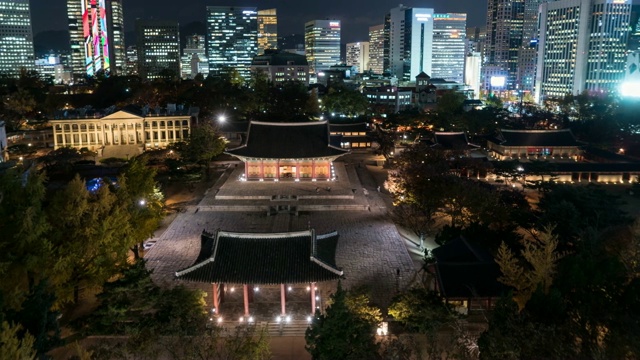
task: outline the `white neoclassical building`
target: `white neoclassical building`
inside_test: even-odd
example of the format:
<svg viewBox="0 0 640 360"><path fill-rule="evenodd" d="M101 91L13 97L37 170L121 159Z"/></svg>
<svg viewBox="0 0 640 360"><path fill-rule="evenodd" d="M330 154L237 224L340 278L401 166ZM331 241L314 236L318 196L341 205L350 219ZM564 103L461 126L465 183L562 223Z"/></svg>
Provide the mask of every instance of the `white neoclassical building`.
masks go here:
<svg viewBox="0 0 640 360"><path fill-rule="evenodd" d="M54 144L55 149L63 147L86 148L93 151L98 151L106 148L129 147L137 147L140 151L152 148L163 148L172 143L186 140L190 134L191 124L191 115L166 116L148 115L143 117L126 111L118 111L109 115L99 118L64 119L50 120L53 126Z"/></svg>

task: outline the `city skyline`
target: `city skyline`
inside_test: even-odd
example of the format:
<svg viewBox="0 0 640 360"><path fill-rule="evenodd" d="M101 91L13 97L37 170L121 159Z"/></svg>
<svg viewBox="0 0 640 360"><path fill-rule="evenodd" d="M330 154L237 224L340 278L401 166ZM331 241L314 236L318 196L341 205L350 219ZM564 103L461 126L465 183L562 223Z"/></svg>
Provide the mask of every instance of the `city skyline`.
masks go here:
<svg viewBox="0 0 640 360"><path fill-rule="evenodd" d="M421 7L432 8L438 13L455 12L468 12L468 26L484 26L486 18L486 0L459 0L454 2L442 0L414 1L400 1L396 3L380 0L364 2L360 1L348 3L331 0L318 3L302 3L279 0L254 1L238 0L221 1L203 0L195 0L185 3L163 0L158 0L153 6L149 6L142 0L125 0L123 3L126 32L134 31L135 18L147 19L170 20L185 24L195 21L206 23L206 6L255 6L260 9L278 8L278 30L280 35L304 32L304 23L311 20L330 19L342 20L343 26L342 43L362 41L368 41L368 27L383 24L385 14L392 8L396 7L401 3L408 7ZM34 34L51 30L65 30L69 27L66 21L65 0L31 0Z"/></svg>

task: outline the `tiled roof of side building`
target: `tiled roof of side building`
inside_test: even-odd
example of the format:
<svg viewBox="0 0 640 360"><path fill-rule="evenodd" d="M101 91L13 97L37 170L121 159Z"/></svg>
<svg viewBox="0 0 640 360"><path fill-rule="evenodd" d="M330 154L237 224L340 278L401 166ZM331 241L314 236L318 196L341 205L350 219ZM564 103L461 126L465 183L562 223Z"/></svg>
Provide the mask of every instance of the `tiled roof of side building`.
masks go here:
<svg viewBox="0 0 640 360"><path fill-rule="evenodd" d="M511 130L501 129L500 131L502 139L504 139L500 145L507 146L533 146L546 147L569 146L579 146L584 145L577 141L572 133L569 129L553 130Z"/></svg>
<svg viewBox="0 0 640 360"><path fill-rule="evenodd" d="M240 157L272 159L295 159L329 157L337 157L348 153L348 151L330 145L328 125L326 121L315 122L291 123L278 123L250 122L246 143L238 148L227 150L228 154Z"/></svg>
<svg viewBox="0 0 640 360"><path fill-rule="evenodd" d="M313 230L286 233L239 233L219 231L214 235L202 233L202 249L195 263L190 267L176 273L176 278L191 281L212 283L275 284L307 283L334 280L342 277L343 273L335 264L335 254L338 238L337 232L316 236Z"/></svg>
<svg viewBox="0 0 640 360"><path fill-rule="evenodd" d="M331 123L329 125L331 133L332 132L365 132L369 131L369 127L368 127L367 123L362 122L360 123L347 124Z"/></svg>
<svg viewBox="0 0 640 360"><path fill-rule="evenodd" d="M479 148L480 146L469 143L466 133L462 132L435 132L434 135L435 145L443 149L448 150L467 150Z"/></svg>
<svg viewBox="0 0 640 360"><path fill-rule="evenodd" d="M465 298L478 296L485 297L496 297L501 295L504 287L497 279L501 275L499 267L487 250L471 243L465 237L461 236L433 250L433 255L436 259L435 267L441 294L448 298Z"/></svg>

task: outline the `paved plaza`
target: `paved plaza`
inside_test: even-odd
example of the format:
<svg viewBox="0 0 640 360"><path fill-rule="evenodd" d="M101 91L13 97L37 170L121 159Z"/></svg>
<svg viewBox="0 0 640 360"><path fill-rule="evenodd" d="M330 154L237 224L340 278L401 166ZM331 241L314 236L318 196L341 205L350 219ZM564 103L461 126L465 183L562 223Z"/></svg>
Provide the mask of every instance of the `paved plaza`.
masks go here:
<svg viewBox="0 0 640 360"><path fill-rule="evenodd" d="M178 214L165 231L156 238L157 242L145 255L149 268L153 269L153 281L164 286L183 285L208 291L207 303L211 302L211 285L174 280L174 273L193 264L200 250L200 235L203 230L213 233L216 229L241 232L278 232L304 230L314 228L318 234L337 230L340 236L336 252L336 263L344 272L343 286L347 288L361 288L368 292L376 306L386 309L394 295L408 286L416 272L416 267L401 236L388 215L387 194L379 193L377 188L382 183L366 168L374 166L360 161L351 162L348 156L334 163L336 181L307 182L251 182L239 181L245 166L231 162L222 176L207 192L198 205L186 207L184 212ZM251 305L251 314L256 316L256 321L270 321L279 311L279 292L272 289L254 294L254 301ZM287 311L301 317L310 310L305 288L308 284L294 284ZM235 319L242 314L242 296L229 294L221 305L221 313ZM334 284L319 284L320 305L333 290Z"/></svg>

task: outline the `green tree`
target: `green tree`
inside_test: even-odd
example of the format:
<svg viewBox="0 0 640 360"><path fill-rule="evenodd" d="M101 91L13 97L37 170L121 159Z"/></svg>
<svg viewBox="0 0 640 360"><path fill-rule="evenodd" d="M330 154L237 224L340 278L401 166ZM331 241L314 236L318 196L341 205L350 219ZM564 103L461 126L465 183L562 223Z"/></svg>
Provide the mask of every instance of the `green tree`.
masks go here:
<svg viewBox="0 0 640 360"><path fill-rule="evenodd" d="M437 103L437 110L439 114L451 116L454 115L463 113L463 104L465 99L464 95L458 92L452 91L448 91L438 98Z"/></svg>
<svg viewBox="0 0 640 360"><path fill-rule="evenodd" d="M545 294L549 292L555 275L558 262L562 257L562 254L557 251L558 241L557 236L553 234L553 229L548 228L542 232L535 239L523 241L523 248L520 252L520 257L513 253L504 242L501 244L496 257L497 262L503 275L498 280L504 284L515 289L514 294L514 300L518 305L520 309L523 309L535 291L541 289Z"/></svg>
<svg viewBox="0 0 640 360"><path fill-rule="evenodd" d="M369 107L368 101L364 95L355 90L351 90L343 86L332 86L327 93L322 99L322 104L325 110L332 113L348 115L362 115L366 113Z"/></svg>
<svg viewBox="0 0 640 360"><path fill-rule="evenodd" d="M0 235L0 275L4 279L0 283L0 294L4 295L4 307L11 309L19 309L24 300L34 287L49 276L54 265L54 258L51 243L48 234L50 230L50 224L47 220L43 206L43 202L45 198L44 175L36 173L32 170L14 169L0 175Z"/></svg>
<svg viewBox="0 0 640 360"><path fill-rule="evenodd" d="M36 353L34 349L33 350L34 339L28 332L21 337L19 334L21 327L20 325L10 324L6 321L1 323L0 334L0 360L29 359L35 359Z"/></svg>
<svg viewBox="0 0 640 360"><path fill-rule="evenodd" d="M428 335L435 336L438 330L447 325L451 325L457 318L450 306L445 304L443 299L437 293L420 287L412 288L396 296L389 307L389 315L393 316L396 320L400 322L410 331Z"/></svg>
<svg viewBox="0 0 640 360"><path fill-rule="evenodd" d="M192 128L190 136L186 144L181 151L182 155L184 158L208 167L208 163L211 159L220 154L224 151L226 144L226 139L220 135L214 127L208 122L207 122Z"/></svg>
<svg viewBox="0 0 640 360"><path fill-rule="evenodd" d="M55 282L58 300L62 302L78 300L78 289L81 284L91 288L99 287L108 279L117 273L118 267L126 263L129 248L135 244L131 237L132 229L131 216L128 203L120 201L117 195L107 186L102 186L94 195L88 191L83 180L76 176L65 189L56 194L49 209L49 222L56 225L52 230L51 235L55 256L58 260Z"/></svg>
<svg viewBox="0 0 640 360"><path fill-rule="evenodd" d="M378 347L375 341L374 332L376 324L364 319L350 309L347 303L347 293L339 283L336 291L331 297L331 304L326 310L325 314L317 312L310 326L305 333L306 348L314 360L335 360L342 359L347 360L376 359Z"/></svg>
<svg viewBox="0 0 640 360"><path fill-rule="evenodd" d="M154 168L147 166L148 160L147 156L139 156L130 161L118 180L119 188L117 192L119 197L119 201L123 203L129 204L129 208L131 223L136 225L131 230L131 241L135 244L132 249L136 258L139 256L138 250L143 241L152 236L154 231L157 229L163 216L164 198L155 180L156 172Z"/></svg>

